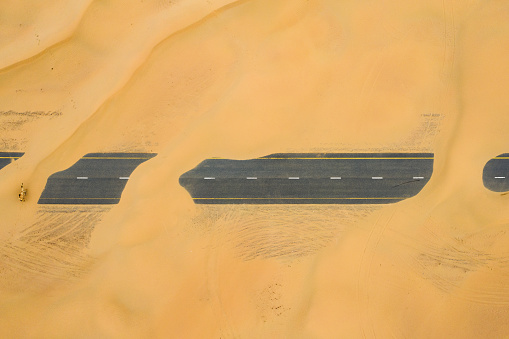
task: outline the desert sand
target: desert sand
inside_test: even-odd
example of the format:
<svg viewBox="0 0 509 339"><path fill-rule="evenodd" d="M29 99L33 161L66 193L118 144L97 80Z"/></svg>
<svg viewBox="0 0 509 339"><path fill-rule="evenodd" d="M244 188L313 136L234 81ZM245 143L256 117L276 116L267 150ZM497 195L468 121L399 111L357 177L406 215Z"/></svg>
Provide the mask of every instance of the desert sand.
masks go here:
<svg viewBox="0 0 509 339"><path fill-rule="evenodd" d="M488 191L482 184L482 169L490 158L509 151L509 96L509 3L502 1L470 1L204 0L162 1L79 0L1 1L0 5L0 151L19 151L27 154L0 171L0 336L7 338L509 338L509 222L508 195ZM435 160L433 178L419 195L399 203L386 205L249 205L197 206L178 182L178 177L208 157L246 159L281 152L434 152ZM49 175L67 168L88 152L151 152L159 154L135 170L117 206L45 206L36 204ZM21 204L16 197L21 181L28 189L27 201Z"/></svg>

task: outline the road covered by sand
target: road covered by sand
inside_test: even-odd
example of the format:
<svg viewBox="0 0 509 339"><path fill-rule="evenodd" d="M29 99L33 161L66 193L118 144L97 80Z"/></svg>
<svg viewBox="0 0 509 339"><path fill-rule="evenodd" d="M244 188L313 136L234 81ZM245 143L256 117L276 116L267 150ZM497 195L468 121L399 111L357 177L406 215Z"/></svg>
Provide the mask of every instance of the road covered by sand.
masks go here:
<svg viewBox="0 0 509 339"><path fill-rule="evenodd" d="M509 233L508 195L489 191L482 185L482 169L490 158L509 151L509 98L506 94L509 83L509 4L503 1L424 1L249 0L41 1L11 1L0 2L0 151L25 152L23 157L0 171L0 335L6 337L310 338L505 337L509 332ZM372 206L327 205L279 206L248 205L196 206L177 178L208 157L244 159L285 152L433 152L435 156L433 178L418 196L396 204ZM117 206L46 207L36 204L49 175L69 167L87 152L144 152L159 154L135 170ZM28 189L27 201L21 204L16 197L22 181Z"/></svg>

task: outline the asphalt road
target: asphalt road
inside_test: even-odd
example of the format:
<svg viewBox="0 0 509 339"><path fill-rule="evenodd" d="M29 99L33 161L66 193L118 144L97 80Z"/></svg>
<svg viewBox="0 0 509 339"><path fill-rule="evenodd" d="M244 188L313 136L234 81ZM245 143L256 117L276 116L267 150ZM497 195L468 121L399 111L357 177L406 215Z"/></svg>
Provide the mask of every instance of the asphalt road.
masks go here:
<svg viewBox="0 0 509 339"><path fill-rule="evenodd" d="M433 154L427 153L356 153L340 154L336 153L320 154L273 154L265 157L249 160L207 159L180 177L179 182L186 189L197 204L373 204L394 203L414 196L421 191L432 175L433 167Z"/></svg>
<svg viewBox="0 0 509 339"><path fill-rule="evenodd" d="M120 201L121 195L130 176L137 166L146 161L156 156L156 154L146 153L89 153L79 160L76 164L65 170L54 174L49 177L44 190L38 202L40 204L116 204Z"/></svg>
<svg viewBox="0 0 509 339"><path fill-rule="evenodd" d="M509 153L505 153L507 154L502 154L488 161L485 166L483 172L483 180L484 186L488 189L492 191L499 192L505 192L509 191Z"/></svg>
<svg viewBox="0 0 509 339"><path fill-rule="evenodd" d="M24 155L24 153L14 152L0 152L0 169L8 165L14 161L18 159Z"/></svg>

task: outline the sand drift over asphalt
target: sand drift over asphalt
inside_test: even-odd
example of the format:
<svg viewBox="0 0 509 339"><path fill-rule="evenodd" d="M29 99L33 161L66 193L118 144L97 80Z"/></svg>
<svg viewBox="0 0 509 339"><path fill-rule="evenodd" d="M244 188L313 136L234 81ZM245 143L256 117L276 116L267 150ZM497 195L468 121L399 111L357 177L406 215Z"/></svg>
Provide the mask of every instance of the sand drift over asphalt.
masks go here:
<svg viewBox="0 0 509 339"><path fill-rule="evenodd" d="M142 163L156 156L155 154L141 153L89 153L81 158L78 162L68 169L54 174L50 176L44 190L37 204L116 204L120 201L121 195L133 171Z"/></svg>
<svg viewBox="0 0 509 339"><path fill-rule="evenodd" d="M0 169L0 338L14 338L505 338L509 332L509 195L485 188L482 169L498 154L508 153L509 97L509 1L454 0L405 1L271 0L76 0L0 1L0 150L25 154ZM178 179L212 156L246 162L275 153L433 153L432 178L424 187L412 177L431 176L408 171L409 183L418 195L392 204L196 204ZM63 205L37 204L50 176L70 168L89 152L158 154L134 169L117 205ZM367 167L360 170L370 186L384 185L395 173L366 172ZM263 173L243 172L239 182L249 185L262 185ZM323 172L325 185L345 185L347 175ZM302 185L307 173L286 172L283 185ZM219 183L219 173L204 173L201 185ZM21 182L29 190L24 204L17 200ZM76 180L92 182L92 174L73 173ZM493 180L508 174L492 172Z"/></svg>

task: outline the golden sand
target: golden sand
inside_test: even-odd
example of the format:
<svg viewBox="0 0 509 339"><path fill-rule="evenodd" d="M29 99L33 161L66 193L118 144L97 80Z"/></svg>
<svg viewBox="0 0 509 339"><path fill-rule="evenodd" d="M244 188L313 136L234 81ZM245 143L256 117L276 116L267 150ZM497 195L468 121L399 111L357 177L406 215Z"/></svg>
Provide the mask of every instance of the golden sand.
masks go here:
<svg viewBox="0 0 509 339"><path fill-rule="evenodd" d="M503 1L415 1L259 0L31 1L8 1L0 3L0 151L25 151L23 158L0 170L0 333L2 337L85 338L454 338L509 338L508 196L484 189L480 175L487 160L509 150L509 95L509 4ZM418 196L393 205L196 206L178 182L179 176L210 156L244 159L282 152L385 152L435 152L435 165L432 179ZM36 204L49 175L69 167L87 152L155 152L159 156L142 164L132 175L117 206L42 206ZM27 203L19 203L16 195L22 181L28 189Z"/></svg>

